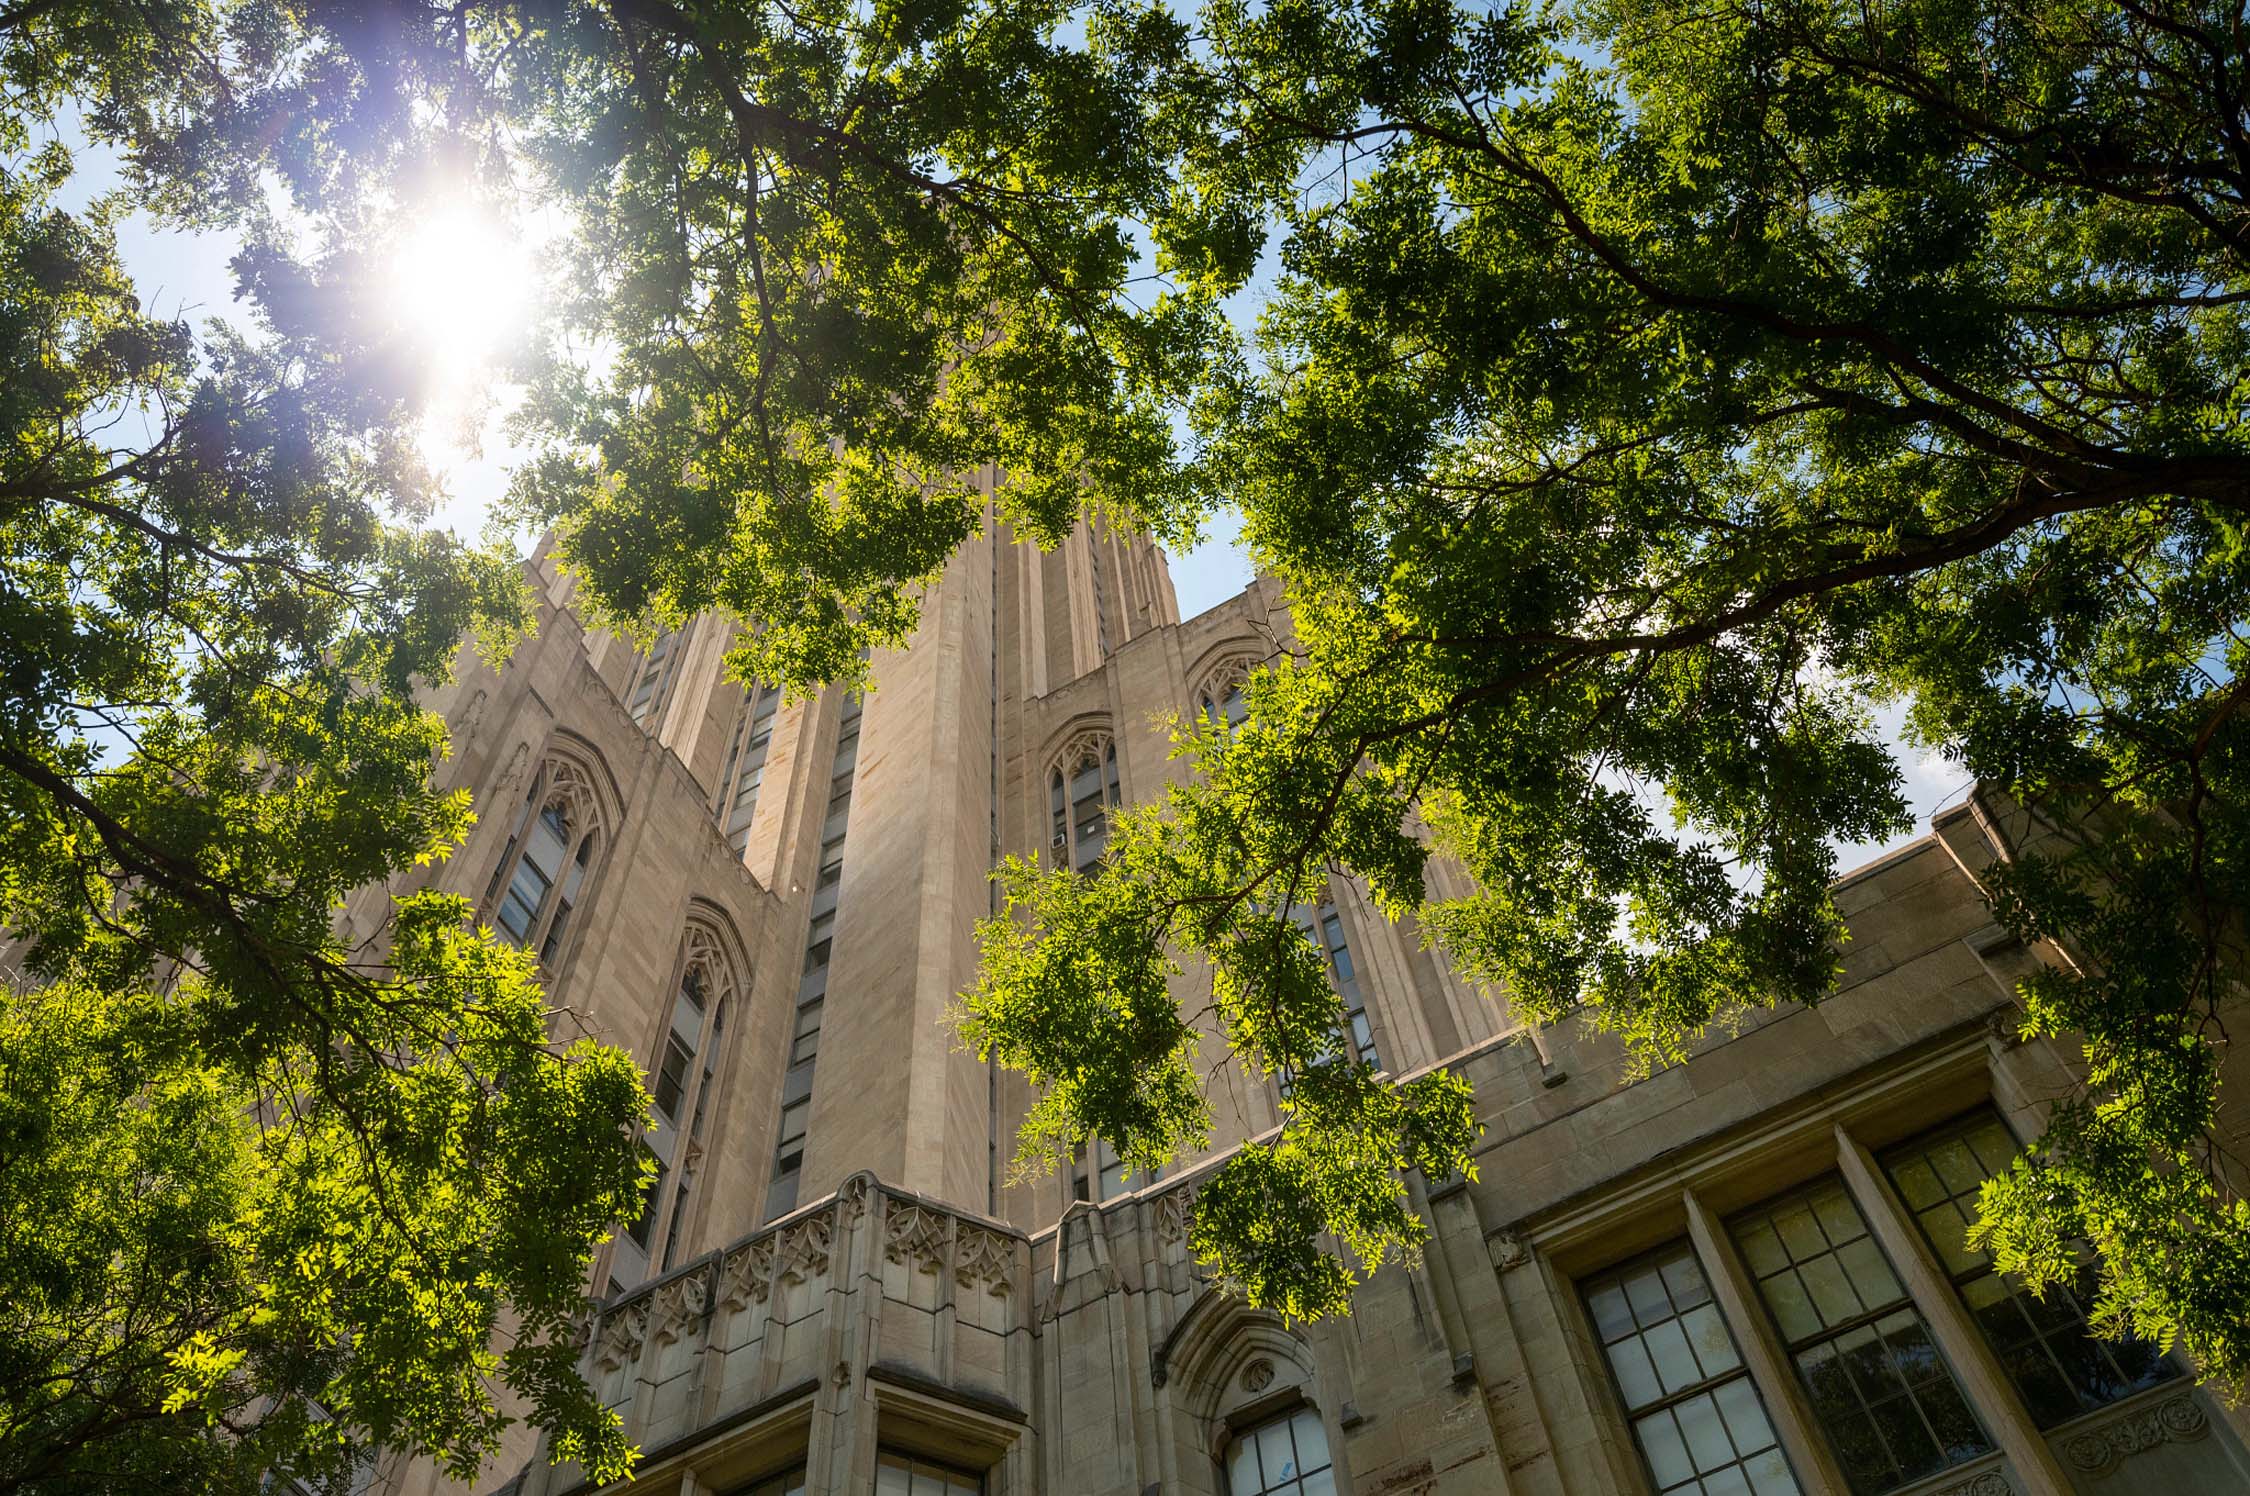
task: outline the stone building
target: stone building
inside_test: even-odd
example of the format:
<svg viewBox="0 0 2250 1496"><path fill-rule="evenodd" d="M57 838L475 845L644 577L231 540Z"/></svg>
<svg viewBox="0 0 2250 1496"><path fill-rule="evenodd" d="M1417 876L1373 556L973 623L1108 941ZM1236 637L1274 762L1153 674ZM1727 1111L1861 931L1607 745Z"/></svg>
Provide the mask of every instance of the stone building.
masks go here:
<svg viewBox="0 0 2250 1496"><path fill-rule="evenodd" d="M2249 1425L2163 1357L2090 1341L2077 1303L2020 1296L1961 1245L1965 1202L2069 1083L2070 1052L2014 1038L2012 981L2035 958L1992 926L1977 880L2033 831L1973 801L1841 885L1853 932L1842 990L1821 1007L1758 1015L1641 1081L1606 1037L1526 1029L1343 883L1304 922L1329 962L1358 1049L1396 1076L1445 1063L1473 1080L1484 1126L1477 1182L1410 1182L1433 1239L1420 1268L1378 1273L1347 1318L1295 1329L1208 1288L1184 1253L1199 1170L1280 1121L1275 1093L1234 1076L1214 1099L1216 1150L1153 1181L1127 1180L1105 1147L1033 1187L1004 1182L1025 1091L959 1048L944 1015L974 974L973 923L993 906L988 870L1010 851L1086 864L1101 854L1106 808L1150 798L1171 775L1164 714L1239 711L1238 684L1288 627L1267 584L1182 621L1161 552L1146 542L1085 530L1054 554L985 539L954 558L909 649L875 657L873 694L792 704L722 679L729 624L706 617L646 650L578 624L569 579L535 556L541 627L500 673L471 667L438 703L457 728L449 774L478 792L480 827L442 874L507 935L540 951L565 1022L640 1055L657 1101L658 1190L642 1223L602 1250L586 1368L645 1454L635 1490L663 1496L878 1493L895 1496L1323 1496L1327 1493L2099 1495L2250 1491ZM545 1496L586 1489L526 1442L507 1490ZM414 1466L381 1470L382 1487L419 1496L439 1482Z"/></svg>

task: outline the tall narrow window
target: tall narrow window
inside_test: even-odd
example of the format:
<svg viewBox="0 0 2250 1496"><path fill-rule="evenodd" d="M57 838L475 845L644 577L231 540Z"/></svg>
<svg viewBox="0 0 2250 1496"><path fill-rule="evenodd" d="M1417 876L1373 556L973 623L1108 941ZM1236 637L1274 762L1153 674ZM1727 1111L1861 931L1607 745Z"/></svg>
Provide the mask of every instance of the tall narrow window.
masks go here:
<svg viewBox="0 0 2250 1496"><path fill-rule="evenodd" d="M781 695L779 688L760 684L746 694L743 710L721 782L718 817L729 844L738 856L746 851Z"/></svg>
<svg viewBox="0 0 2250 1496"><path fill-rule="evenodd" d="M681 1255L681 1233L700 1155L699 1139L704 1118L714 1102L721 1037L729 1004L738 987L735 967L718 932L699 922L690 924L683 947L680 970L650 1081L655 1105L652 1126L642 1144L658 1165L659 1175L645 1199L643 1213L625 1236L634 1251L621 1244L611 1260L612 1275L629 1286L644 1277L661 1227L662 1260L667 1267Z"/></svg>
<svg viewBox="0 0 2250 1496"><path fill-rule="evenodd" d="M1098 1198L1106 1201L1157 1182L1164 1176L1161 1167L1128 1178L1127 1166L1107 1140L1096 1137L1096 1153Z"/></svg>
<svg viewBox="0 0 2250 1496"><path fill-rule="evenodd" d="M1353 1058L1379 1070L1381 1064L1364 995L1340 914L1332 900L1324 896L1318 907L1307 909L1301 906L1291 909L1291 919L1303 934L1321 953L1341 1002L1340 1015L1332 1031L1331 1055ZM1293 1091L1296 1075L1285 1068L1278 1080L1284 1097Z"/></svg>
<svg viewBox="0 0 2250 1496"><path fill-rule="evenodd" d="M1729 1225L1810 1395L1810 1400L1854 1489L1863 1496L1877 1496L1983 1454L1992 1448L1919 1315L1839 1179L1832 1176L1779 1201L1745 1212Z"/></svg>
<svg viewBox="0 0 2250 1496"><path fill-rule="evenodd" d="M667 630L659 634L639 668L627 700L627 712L634 722L645 726L658 714L670 692L683 636L682 631Z"/></svg>
<svg viewBox="0 0 2250 1496"><path fill-rule="evenodd" d="M2018 1144L1997 1115L1983 1111L1885 1153L1883 1165L2040 1428L2046 1429L2176 1377L2181 1373L2156 1346L2145 1342L2109 1343L2092 1334L2083 1304L2095 1272L2091 1261L2083 1265L2078 1294L2059 1286L2037 1299L1994 1270L1990 1256L1965 1244L1968 1224L1975 1217L1976 1193L1984 1180L2006 1169L2018 1151Z"/></svg>
<svg viewBox="0 0 2250 1496"><path fill-rule="evenodd" d="M838 743L831 765L831 789L822 824L822 839L806 937L806 949L783 1084L782 1107L765 1215L770 1220L794 1208L797 1201L828 980L862 721L862 702L855 696L847 696L841 712Z"/></svg>
<svg viewBox="0 0 2250 1496"><path fill-rule="evenodd" d="M592 810L594 799L582 776L570 762L558 760L542 766L520 808L515 828L497 863L486 893L486 916L504 938L519 946L536 950L542 963L554 974L565 952L573 914L582 899L597 856L599 837Z"/></svg>
<svg viewBox="0 0 2250 1496"><path fill-rule="evenodd" d="M1122 803L1114 740L1092 736L1081 743L1052 769L1050 777L1051 840L1056 862L1066 861L1075 871L1084 872L1095 866L1106 852L1110 812Z"/></svg>
<svg viewBox="0 0 2250 1496"><path fill-rule="evenodd" d="M1735 1496L1798 1496L1799 1491L1763 1407L1689 1245L1680 1240L1583 1284L1584 1295L1641 1453L1660 1496L1731 1493Z"/></svg>
<svg viewBox="0 0 2250 1496"><path fill-rule="evenodd" d="M1302 1406L1237 1435L1228 1447L1226 1462L1227 1496L1333 1496L1336 1485L1324 1427L1316 1410Z"/></svg>

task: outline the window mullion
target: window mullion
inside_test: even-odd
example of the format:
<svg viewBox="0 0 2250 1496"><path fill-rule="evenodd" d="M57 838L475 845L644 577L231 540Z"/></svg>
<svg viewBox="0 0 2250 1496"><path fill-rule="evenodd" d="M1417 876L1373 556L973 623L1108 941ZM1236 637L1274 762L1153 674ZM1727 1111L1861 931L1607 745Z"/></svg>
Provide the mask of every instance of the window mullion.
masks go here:
<svg viewBox="0 0 2250 1496"><path fill-rule="evenodd" d="M1766 1410L1789 1460L1805 1489L1843 1492L1850 1486L1820 1433L1806 1393L1770 1316L1759 1308L1755 1284L1732 1239L1692 1188L1682 1192L1690 1242L1706 1271L1708 1282L1723 1319L1736 1331L1736 1343L1744 1365L1764 1399Z"/></svg>
<svg viewBox="0 0 2250 1496"><path fill-rule="evenodd" d="M1973 1324L1948 1275L1938 1263L1868 1151L1838 1123L1834 1130L1841 1174L1870 1231L1893 1264L1912 1303L1919 1309L1974 1409L2034 1496L2067 1496L2073 1488L1985 1340Z"/></svg>

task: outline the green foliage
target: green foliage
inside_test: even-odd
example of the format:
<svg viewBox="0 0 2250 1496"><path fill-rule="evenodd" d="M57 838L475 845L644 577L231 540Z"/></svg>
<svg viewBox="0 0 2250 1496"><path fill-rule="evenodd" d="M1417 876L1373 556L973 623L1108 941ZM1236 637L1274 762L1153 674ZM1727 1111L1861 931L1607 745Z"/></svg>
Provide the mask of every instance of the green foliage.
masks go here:
<svg viewBox="0 0 2250 1496"><path fill-rule="evenodd" d="M577 1377L574 1332L593 1246L637 1207L642 1177L629 1139L648 1104L634 1063L620 1050L549 1043L546 1005L529 958L472 929L461 901L404 891L383 931L347 946L337 925L344 896L444 858L472 824L467 796L431 788L445 733L411 692L444 678L465 635L505 641L528 616L515 562L418 528L435 490L413 449L421 395L361 341L348 304L308 294L255 242L235 268L263 300L259 327L198 331L147 312L116 257L122 195L63 211L75 163L50 134L74 94L87 131L129 141L147 111L215 87L217 20L203 7L14 6L0 22L0 369L0 920L11 965L0 1022L0 1489L265 1491L276 1476L339 1491L377 1444L429 1451L466 1478L499 1441L501 1388L588 1469L621 1475L631 1455L618 1424Z"/></svg>
<svg viewBox="0 0 2250 1496"><path fill-rule="evenodd" d="M126 310L92 216L42 214L38 171L11 166L16 360L42 376L9 385L10 681L29 704L0 738L14 811L6 918L45 921L51 960L100 949L115 880L69 900L36 896L78 855L131 879L156 950L215 952L251 1065L302 1019L237 930L299 952L326 927L268 901L218 917L187 868L291 879L265 848L366 847L303 885L340 890L458 831L408 768L432 743L389 694L245 691L186 640L218 616L260 670L403 681L506 592L481 562L361 521L366 493L418 490L392 417L418 399L363 291L397 204L435 179L534 192L566 213L564 293L521 356L514 516L554 526L596 609L632 625L726 607L758 625L736 667L796 686L859 675L861 647L906 636L921 588L987 518L972 477L998 477L997 518L1041 540L1100 510L1178 540L1222 500L1292 601L1298 634L1232 739L1190 732L1199 779L1123 820L1092 877L1014 866L965 1018L971 1040L1042 1085L1027 1163L1098 1131L1140 1170L1205 1137L1195 1032L1298 1087L1286 1128L1214 1179L1196 1249L1261 1300L1307 1316L1339 1307L1350 1273L1309 1246L1324 1231L1368 1266L1420 1239L1397 1174L1457 1168L1475 1135L1467 1094L1443 1076L1389 1089L1327 1052L1337 1005L1285 913L1350 875L1534 1020L1581 1010L1659 1060L1743 1005L1820 1001L1839 965L1833 846L1904 829L1904 800L1869 710L1905 702L1912 733L2054 827L2001 880L2000 909L2051 961L2024 994L2032 1029L2086 1036L2090 1088L1985 1208L2003 1262L2048 1277L2081 1237L2102 1246L2106 1321L2183 1340L2221 1377L2250 1369L2241 1208L2212 1142L2221 1008L2244 981L2246 367L2244 97L2233 9L1913 0L1885 7L1564 3L1468 11L1434 0L1208 0L1193 27L1154 4L501 4L386 9L244 1L125 14L89 2L10 11L4 66L33 100L75 90L165 211L246 234L242 272L278 343L213 342L191 377L181 335ZM170 380L162 463L120 471L90 438L41 457L49 419ZM156 702L149 732L198 777L100 767L69 702ZM295 547L354 580L340 598L183 543ZM1279 270L1245 350L1218 315L1265 256ZM368 843L313 834L407 790ZM130 492L159 536L68 500ZM1422 873L1433 852L1467 869L1466 894L1434 899ZM172 844L174 867L56 789ZM263 779L242 764L352 763Z"/></svg>
<svg viewBox="0 0 2250 1496"><path fill-rule="evenodd" d="M1424 0L1368 5L1213 1L1193 81L1216 123L1182 155L1182 202L1155 238L1254 224L1279 250L1253 358L1214 357L1193 412L1205 472L1225 474L1257 558L1288 585L1299 637L1235 745L1207 744L1166 821L1122 826L1120 878L1146 842L1189 876L1151 912L1119 892L1105 959L1154 971L1172 949L1210 957L1223 1023L1233 992L1271 990L1267 1031L1226 1029L1256 1062L1319 1031L1243 901L1288 898L1316 874L1355 874L1532 1020L1582 1012L1656 1062L1744 1005L1820 1001L1840 961L1832 846L1905 829L1897 772L1872 738L1870 706L1904 701L1912 735L2038 813L2041 840L2000 877L1999 912L2051 960L2023 992L2029 1031L2084 1038L2090 1080L2014 1179L1988 1192L1984 1225L2006 1265L2052 1280L2082 1239L2101 1247L2104 1323L2185 1345L2220 1379L2250 1372L2242 1203L2214 1140L2221 1010L2244 981L2246 516L2250 516L2242 173L2212 142L2244 139L2250 100L2221 64L2239 17L2222 5L2130 10L2069 5L1709 8L1593 3L1475 13ZM1222 1256L1335 1222L1276 1158L1248 1157L1206 1244ZM1054 984L1034 961L995 966L978 1006L1033 1028ZM1022 899L1027 942L1084 938L1083 895L1052 876ZM1466 897L1426 899L1408 826L1471 874ZM1133 1124L1122 1108L1042 1119L1048 1135ZM1332 1304L1302 1259L1278 1303ZM1101 1072L1070 1077L1082 1095L1107 1096Z"/></svg>

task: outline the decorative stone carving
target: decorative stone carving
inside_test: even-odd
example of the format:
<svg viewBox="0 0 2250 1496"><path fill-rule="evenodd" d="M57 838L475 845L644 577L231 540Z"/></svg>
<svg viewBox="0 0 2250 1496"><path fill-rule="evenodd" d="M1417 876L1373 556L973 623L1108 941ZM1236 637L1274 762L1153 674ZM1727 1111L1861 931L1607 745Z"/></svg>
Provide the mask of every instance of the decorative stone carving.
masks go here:
<svg viewBox="0 0 2250 1496"><path fill-rule="evenodd" d="M768 1236L753 1241L727 1256L722 1262L719 1300L721 1307L731 1312L740 1309L752 1301L764 1302L769 1294L775 1261L775 1240Z"/></svg>
<svg viewBox="0 0 2250 1496"><path fill-rule="evenodd" d="M1015 1256L1010 1240L995 1231L965 1224L959 1225L954 1269L957 1280L964 1287L974 1288L981 1283L995 1296L1005 1296L1012 1288Z"/></svg>
<svg viewBox="0 0 2250 1496"><path fill-rule="evenodd" d="M522 783L528 762L529 744L518 742L505 770L497 781L491 796L491 803L506 805L513 797L513 793Z"/></svg>
<svg viewBox="0 0 2250 1496"><path fill-rule="evenodd" d="M1505 1271L1521 1266L1529 1260L1531 1253L1530 1243L1519 1234L1509 1231L1497 1231L1488 1236L1487 1243L1491 1262L1495 1269Z"/></svg>
<svg viewBox="0 0 2250 1496"><path fill-rule="evenodd" d="M833 1216L824 1211L809 1216L779 1233L775 1247L779 1267L778 1280L786 1285L802 1282L828 1272L833 1233Z"/></svg>
<svg viewBox="0 0 2250 1496"><path fill-rule="evenodd" d="M2019 1008L2012 1004L1987 1013L1983 1024L1990 1040L2003 1049L2018 1048L2024 1041L2021 1031L2022 1016Z"/></svg>
<svg viewBox="0 0 2250 1496"><path fill-rule="evenodd" d="M893 1200L886 1221L885 1256L891 1261L906 1264L924 1273L938 1273L943 1266L949 1222L946 1217L911 1203Z"/></svg>
<svg viewBox="0 0 2250 1496"><path fill-rule="evenodd" d="M683 981L693 978L698 980L706 1005L730 1003L736 995L739 984L735 969L718 931L698 920L688 925L686 940L686 958L683 969Z"/></svg>
<svg viewBox="0 0 2250 1496"><path fill-rule="evenodd" d="M2016 1492L2002 1473L1997 1470L1985 1470L1956 1483L1945 1486L1929 1494L1929 1496L2017 1496Z"/></svg>
<svg viewBox="0 0 2250 1496"><path fill-rule="evenodd" d="M1105 753L1113 741L1113 734L1107 725L1087 726L1073 734L1049 761L1049 775L1059 771L1067 780L1089 762L1098 767L1104 762Z"/></svg>
<svg viewBox="0 0 2250 1496"><path fill-rule="evenodd" d="M837 1197L837 1209L840 1226L848 1230L856 1226L865 1216L869 1191L868 1177L864 1175L855 1175L844 1183Z"/></svg>
<svg viewBox="0 0 2250 1496"><path fill-rule="evenodd" d="M610 1371L629 1364L637 1357L646 1338L649 1313L648 1299L644 1298L604 1315L598 1335L595 1360L602 1370Z"/></svg>
<svg viewBox="0 0 2250 1496"><path fill-rule="evenodd" d="M2088 1472L2107 1473L2128 1458L2170 1442L2191 1442L2209 1435L2209 1423L2202 1407L2192 1392L2182 1391L2159 1402L2137 1404L2108 1424L2080 1432L2063 1443L2063 1455L2075 1468Z"/></svg>
<svg viewBox="0 0 2250 1496"><path fill-rule="evenodd" d="M601 822L600 799L590 778L584 769L572 759L559 757L551 760L547 768L547 781L541 808L559 807L575 833L598 828Z"/></svg>
<svg viewBox="0 0 2250 1496"><path fill-rule="evenodd" d="M1258 656L1248 653L1234 653L1216 662L1203 673L1190 696L1200 712L1202 701L1222 702L1233 689L1246 684L1250 675L1260 662Z"/></svg>
<svg viewBox="0 0 2250 1496"><path fill-rule="evenodd" d="M1243 1391L1254 1394L1262 1391L1274 1381L1275 1369L1271 1361L1262 1357L1253 1360L1245 1367L1240 1379Z"/></svg>
<svg viewBox="0 0 2250 1496"><path fill-rule="evenodd" d="M1159 1196L1154 1205L1154 1229L1159 1244L1167 1248L1184 1240L1192 1224L1194 1191L1181 1189Z"/></svg>
<svg viewBox="0 0 2250 1496"><path fill-rule="evenodd" d="M648 1317L648 1335L653 1342L660 1345L682 1338L704 1315L708 1307L708 1281L702 1273L665 1282L654 1294Z"/></svg>

